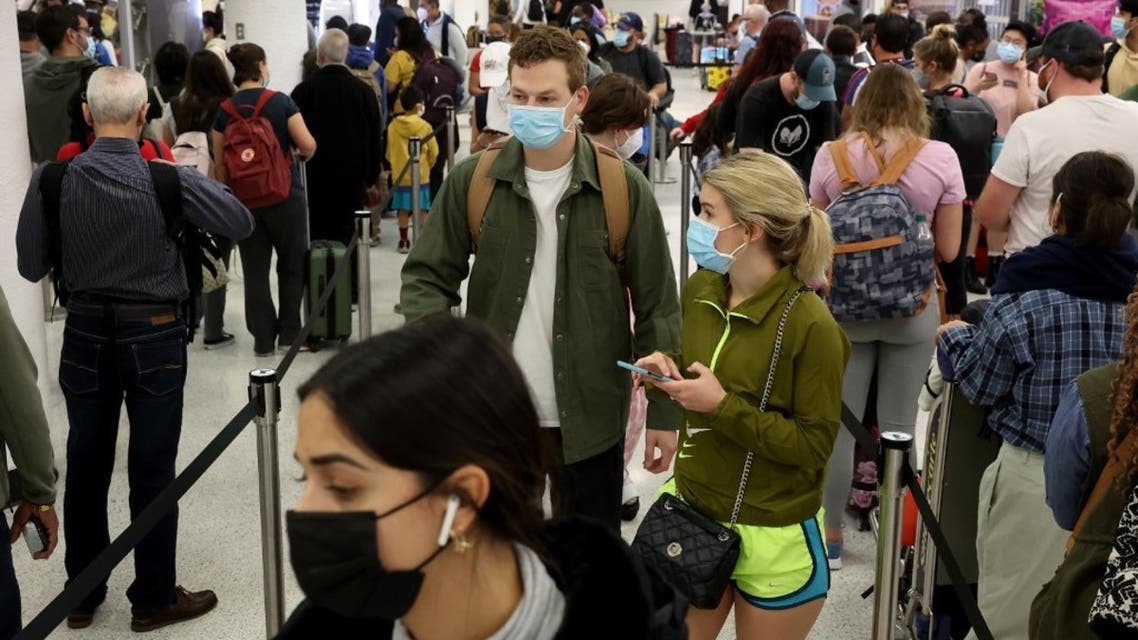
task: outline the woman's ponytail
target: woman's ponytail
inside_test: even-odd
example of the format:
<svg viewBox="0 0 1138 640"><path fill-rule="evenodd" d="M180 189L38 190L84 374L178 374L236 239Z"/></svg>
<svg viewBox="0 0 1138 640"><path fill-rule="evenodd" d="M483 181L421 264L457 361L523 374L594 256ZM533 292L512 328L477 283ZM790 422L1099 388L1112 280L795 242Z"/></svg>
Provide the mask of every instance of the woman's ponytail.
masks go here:
<svg viewBox="0 0 1138 640"><path fill-rule="evenodd" d="M832 232L828 216L825 212L807 204L807 212L800 222L801 226L796 258L793 262L797 277L810 286L828 285L828 274L832 260L834 246Z"/></svg>

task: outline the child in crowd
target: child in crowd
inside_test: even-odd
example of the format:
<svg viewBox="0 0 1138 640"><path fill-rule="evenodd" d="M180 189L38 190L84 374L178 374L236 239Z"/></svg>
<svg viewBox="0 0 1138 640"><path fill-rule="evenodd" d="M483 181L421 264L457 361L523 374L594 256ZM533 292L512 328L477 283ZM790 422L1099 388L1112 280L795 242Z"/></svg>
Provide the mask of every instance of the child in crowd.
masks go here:
<svg viewBox="0 0 1138 640"><path fill-rule="evenodd" d="M422 94L412 85L402 89L399 99L403 112L394 118L388 128L387 145L387 155L393 175L399 177L391 207L397 211L400 238L398 248L400 253L409 253L408 229L412 208L412 175L404 169L410 161L409 142L411 138L417 136L423 140L420 162L420 186L419 199L421 210L428 211L431 205L429 184L430 172L439 155L438 142L431 136L432 128L421 116L424 108Z"/></svg>

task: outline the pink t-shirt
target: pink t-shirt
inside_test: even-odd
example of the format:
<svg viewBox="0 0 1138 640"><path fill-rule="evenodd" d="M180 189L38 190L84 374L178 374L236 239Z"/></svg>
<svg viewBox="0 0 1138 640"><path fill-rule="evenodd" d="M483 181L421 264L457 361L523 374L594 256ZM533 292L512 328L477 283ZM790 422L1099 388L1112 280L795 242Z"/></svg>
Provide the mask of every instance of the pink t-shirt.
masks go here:
<svg viewBox="0 0 1138 640"><path fill-rule="evenodd" d="M979 97L989 104L993 109L997 118L997 131L1000 137L1006 137L1009 130L1018 115L1017 96L1019 81L1019 71L1012 65L997 61L975 65L966 76L965 85L969 86L980 82L982 76L985 72L995 74L997 79L996 87L979 92ZM1043 94L1039 89L1037 73L1029 71L1028 74L1030 87L1037 100Z"/></svg>
<svg viewBox="0 0 1138 640"><path fill-rule="evenodd" d="M938 206L962 203L966 196L962 173L956 153L948 144L930 140L917 155L900 178L898 185L915 212L927 213L930 224ZM810 192L812 200L832 202L840 196L843 189L830 149L831 143L827 142L821 148L815 158L811 175ZM862 184L867 184L879 175L878 167L867 151L864 140L860 136L846 138L850 160ZM886 163L891 159L891 155L886 154Z"/></svg>

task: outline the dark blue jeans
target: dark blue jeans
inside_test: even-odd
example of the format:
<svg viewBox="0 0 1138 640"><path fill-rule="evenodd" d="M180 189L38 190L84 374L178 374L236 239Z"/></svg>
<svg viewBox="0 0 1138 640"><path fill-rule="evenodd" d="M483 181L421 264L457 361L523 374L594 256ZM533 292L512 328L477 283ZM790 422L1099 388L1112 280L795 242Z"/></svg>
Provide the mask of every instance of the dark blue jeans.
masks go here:
<svg viewBox="0 0 1138 640"><path fill-rule="evenodd" d="M107 500L114 465L116 439L124 398L130 425L128 458L129 502L132 521L174 478L183 412L183 391L186 372L186 329L183 321L170 312L137 319L126 319L120 310L90 316L72 311L67 318L59 375L67 406L70 427L68 436L66 486L63 511L66 546L65 564L69 580L76 577L109 543ZM174 603L177 508L173 509L134 549L135 580L126 592L136 614L148 613ZM105 582L88 595L76 611L90 612L105 599L107 588Z"/></svg>
<svg viewBox="0 0 1138 640"><path fill-rule="evenodd" d="M19 588L13 566L11 545L8 541L9 537L9 526L5 514L0 510L0 640L11 640L20 630L22 625L21 618L21 601Z"/></svg>

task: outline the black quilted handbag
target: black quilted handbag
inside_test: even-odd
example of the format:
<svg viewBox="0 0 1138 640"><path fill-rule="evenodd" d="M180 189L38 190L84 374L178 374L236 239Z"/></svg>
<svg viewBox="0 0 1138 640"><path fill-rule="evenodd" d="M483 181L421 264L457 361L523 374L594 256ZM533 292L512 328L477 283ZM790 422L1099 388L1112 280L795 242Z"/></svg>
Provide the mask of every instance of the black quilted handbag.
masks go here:
<svg viewBox="0 0 1138 640"><path fill-rule="evenodd" d="M734 529L739 517L753 461L753 452L747 453L730 522L727 527L702 514L675 495L664 493L649 510L636 533L632 547L645 563L655 567L673 587L686 596L695 607L705 609L717 607L728 585L740 554L741 538ZM787 304L780 319L771 362L759 411L765 410L770 397L775 373L780 358L785 327L792 308L799 297L810 289L804 289L796 292Z"/></svg>

